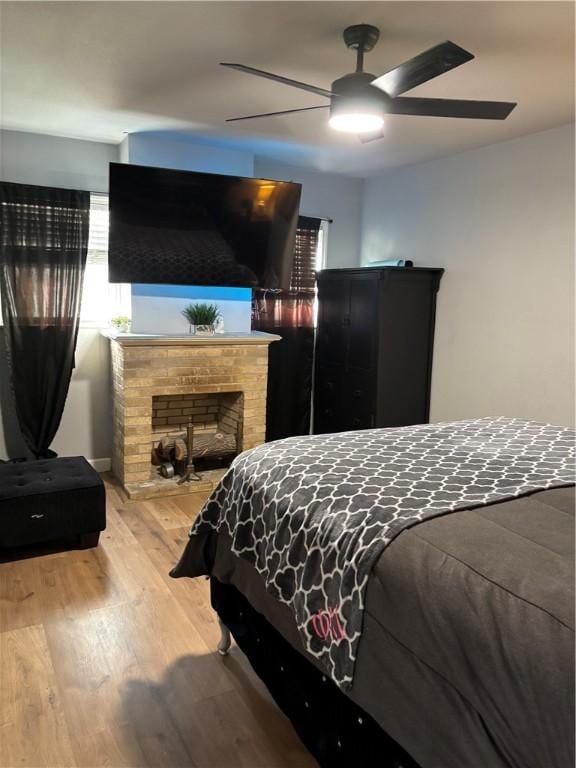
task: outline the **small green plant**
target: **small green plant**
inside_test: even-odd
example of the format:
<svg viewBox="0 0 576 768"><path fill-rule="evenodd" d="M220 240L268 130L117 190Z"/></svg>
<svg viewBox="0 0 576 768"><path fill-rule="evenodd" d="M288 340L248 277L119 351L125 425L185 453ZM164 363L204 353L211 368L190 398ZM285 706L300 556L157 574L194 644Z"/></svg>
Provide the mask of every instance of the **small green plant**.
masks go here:
<svg viewBox="0 0 576 768"><path fill-rule="evenodd" d="M110 322L114 327L118 328L130 325L131 319L127 316L119 315L112 318Z"/></svg>
<svg viewBox="0 0 576 768"><path fill-rule="evenodd" d="M186 319L190 325L197 326L214 326L221 316L221 312L216 304L197 303L188 305L181 313Z"/></svg>

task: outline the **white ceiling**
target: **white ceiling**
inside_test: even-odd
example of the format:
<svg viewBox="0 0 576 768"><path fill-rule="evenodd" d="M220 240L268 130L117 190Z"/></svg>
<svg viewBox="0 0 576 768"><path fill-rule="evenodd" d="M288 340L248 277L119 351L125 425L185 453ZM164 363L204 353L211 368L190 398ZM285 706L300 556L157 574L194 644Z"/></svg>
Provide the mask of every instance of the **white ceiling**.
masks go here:
<svg viewBox="0 0 576 768"><path fill-rule="evenodd" d="M122 141L126 132L171 129L297 164L360 176L500 141L572 121L574 116L574 3L565 2L4 2L0 3L2 86L0 122L4 128L115 142ZM516 101L519 105L505 122L389 116L384 140L367 145L329 129L322 111L227 125L225 117L321 104L323 98L217 66L219 61L236 61L328 88L333 80L354 68L353 56L341 41L342 28L355 23L373 23L381 29L380 43L366 58L366 69L377 74L448 38L476 54L476 59L410 92L410 95Z"/></svg>

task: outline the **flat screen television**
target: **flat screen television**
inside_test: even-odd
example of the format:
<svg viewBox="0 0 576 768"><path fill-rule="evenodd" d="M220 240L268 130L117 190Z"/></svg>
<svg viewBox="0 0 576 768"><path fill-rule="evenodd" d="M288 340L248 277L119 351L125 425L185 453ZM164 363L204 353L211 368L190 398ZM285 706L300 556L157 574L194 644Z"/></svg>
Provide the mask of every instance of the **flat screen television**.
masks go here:
<svg viewBox="0 0 576 768"><path fill-rule="evenodd" d="M292 265L295 236L298 218L301 186L297 183L111 163L109 195L110 211L109 247L109 282L193 285L235 286L288 289Z"/></svg>

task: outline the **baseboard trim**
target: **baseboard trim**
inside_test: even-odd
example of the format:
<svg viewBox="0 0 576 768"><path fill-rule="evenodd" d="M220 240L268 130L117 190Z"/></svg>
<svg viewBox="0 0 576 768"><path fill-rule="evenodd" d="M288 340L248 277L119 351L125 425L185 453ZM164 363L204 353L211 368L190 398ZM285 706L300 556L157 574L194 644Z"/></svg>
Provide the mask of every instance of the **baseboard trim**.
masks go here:
<svg viewBox="0 0 576 768"><path fill-rule="evenodd" d="M111 467L111 458L99 458L97 459L89 459L88 462L97 472L101 473L105 472L110 471Z"/></svg>

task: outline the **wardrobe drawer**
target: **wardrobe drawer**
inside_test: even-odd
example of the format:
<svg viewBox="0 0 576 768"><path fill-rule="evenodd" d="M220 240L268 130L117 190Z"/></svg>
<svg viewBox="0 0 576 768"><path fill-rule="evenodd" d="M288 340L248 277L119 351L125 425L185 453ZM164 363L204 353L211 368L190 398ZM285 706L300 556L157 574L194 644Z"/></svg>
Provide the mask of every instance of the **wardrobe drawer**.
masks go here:
<svg viewBox="0 0 576 768"><path fill-rule="evenodd" d="M314 433L321 433L341 431L345 429L343 414L342 382L344 378L344 369L318 367L315 372L314 399Z"/></svg>
<svg viewBox="0 0 576 768"><path fill-rule="evenodd" d="M345 404L347 430L367 429L373 427L375 422L375 400L374 395L375 385L374 378L362 372L349 371L346 377L344 400Z"/></svg>
<svg viewBox="0 0 576 768"><path fill-rule="evenodd" d="M353 369L349 369L344 376L345 382L345 395L346 403L350 406L366 405L372 407L375 399L375 378L372 374L361 371L356 371Z"/></svg>

